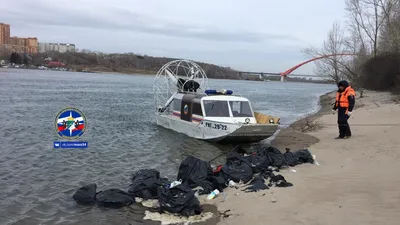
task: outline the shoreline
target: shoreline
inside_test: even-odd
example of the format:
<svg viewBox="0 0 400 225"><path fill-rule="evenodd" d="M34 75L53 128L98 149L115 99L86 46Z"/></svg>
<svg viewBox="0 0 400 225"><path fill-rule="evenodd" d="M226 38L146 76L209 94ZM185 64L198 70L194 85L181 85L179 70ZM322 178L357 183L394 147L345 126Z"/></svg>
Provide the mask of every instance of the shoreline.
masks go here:
<svg viewBox="0 0 400 225"><path fill-rule="evenodd" d="M334 100L335 95L336 91L332 91L319 96L319 109L313 113L307 114L286 127L281 129L272 141L270 145L279 149L284 152L285 148L290 148L291 150L295 150L307 148L312 145L317 143L321 140L307 133L316 130L323 128L319 124L314 122L318 119L331 111L331 105Z"/></svg>

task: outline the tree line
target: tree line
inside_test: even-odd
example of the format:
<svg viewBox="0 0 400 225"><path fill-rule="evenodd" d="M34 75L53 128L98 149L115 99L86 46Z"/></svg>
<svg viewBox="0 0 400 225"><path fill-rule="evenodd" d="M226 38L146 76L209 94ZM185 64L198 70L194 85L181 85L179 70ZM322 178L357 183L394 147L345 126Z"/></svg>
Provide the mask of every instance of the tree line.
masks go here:
<svg viewBox="0 0 400 225"><path fill-rule="evenodd" d="M348 56L338 55L322 59L316 61L316 74L329 78L337 82L343 79L347 79L357 88L363 88L375 90L381 90L400 91L400 0L345 0L346 9L346 24L342 24L335 22L332 26L321 46L307 48L303 50L306 55L314 57L333 54L348 53L354 55Z"/></svg>
<svg viewBox="0 0 400 225"><path fill-rule="evenodd" d="M66 65L66 67L78 70L83 70L108 72L137 73L154 74L165 64L170 61L176 59L163 57L154 57L145 55L141 55L133 53L120 53L108 54L100 52L96 52L83 49L79 51L62 53L58 52L52 52L33 54L30 55L27 60L25 56L15 53L1 53L2 58L8 60L12 63L21 64L23 63L37 66L46 65L49 59L60 62ZM201 62L197 62L199 65L205 72L209 78L230 79L243 79L236 70L229 68Z"/></svg>

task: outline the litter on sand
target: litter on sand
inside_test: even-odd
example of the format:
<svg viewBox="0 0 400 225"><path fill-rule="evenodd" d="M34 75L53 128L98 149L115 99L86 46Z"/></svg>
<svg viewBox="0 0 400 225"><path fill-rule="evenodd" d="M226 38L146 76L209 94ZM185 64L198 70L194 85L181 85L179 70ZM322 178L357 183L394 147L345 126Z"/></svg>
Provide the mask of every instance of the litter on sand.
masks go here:
<svg viewBox="0 0 400 225"><path fill-rule="evenodd" d="M244 192L256 192L269 189L273 187L290 187L294 186L281 175L277 174L281 169L305 163L310 163L317 164L315 157L308 149L303 149L292 152L288 148L284 154L279 149L269 146L258 146L257 150L249 155L245 154L243 149L239 145L226 155L226 163L213 168L210 163L197 158L193 156L186 157L180 164L176 180L172 182L166 178L162 178L159 171L152 169L142 169L134 172L127 192L117 189L110 189L97 192L97 184L88 184L78 189L72 197L78 204L87 205L91 205L95 204L104 207L120 208L138 202L147 207L157 208L161 214L175 215L182 216L186 218L202 215L203 210L197 196L204 195L208 195L207 199L211 201L216 198L221 198L224 202L227 196L224 192L225 188L229 187L238 189L241 184L245 184ZM297 172L293 168L291 172ZM152 215L158 218L157 214ZM149 201L148 205L145 201Z"/></svg>

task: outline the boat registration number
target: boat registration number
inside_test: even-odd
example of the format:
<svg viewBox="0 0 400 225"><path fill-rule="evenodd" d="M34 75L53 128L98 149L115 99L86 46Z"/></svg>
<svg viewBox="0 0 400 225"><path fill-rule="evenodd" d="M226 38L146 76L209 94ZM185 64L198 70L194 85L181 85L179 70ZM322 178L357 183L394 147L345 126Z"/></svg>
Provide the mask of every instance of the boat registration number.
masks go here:
<svg viewBox="0 0 400 225"><path fill-rule="evenodd" d="M205 122L205 126L210 128L212 129L227 130L227 125L222 124L214 123Z"/></svg>

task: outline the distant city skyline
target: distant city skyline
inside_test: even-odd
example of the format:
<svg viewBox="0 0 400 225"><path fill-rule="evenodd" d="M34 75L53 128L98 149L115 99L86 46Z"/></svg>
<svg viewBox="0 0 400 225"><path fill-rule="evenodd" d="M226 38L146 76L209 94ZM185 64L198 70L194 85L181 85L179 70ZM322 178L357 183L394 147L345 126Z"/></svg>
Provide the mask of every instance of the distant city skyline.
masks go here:
<svg viewBox="0 0 400 225"><path fill-rule="evenodd" d="M39 44L37 37L19 37L12 35L12 25L5 23L0 22L0 47L6 49L11 50L15 52L32 54L49 52L50 51L61 52L76 51L75 44L69 43L60 43L58 42L54 43L50 43L40 42Z"/></svg>
<svg viewBox="0 0 400 225"><path fill-rule="evenodd" d="M16 52L23 53L37 53L38 45L38 41L36 37L19 37L12 35L11 29L11 25L0 21L0 47L3 48L12 50Z"/></svg>
<svg viewBox="0 0 400 225"><path fill-rule="evenodd" d="M332 0L317 1L309 0L285 2L279 1L239 0L195 1L188 5L187 1L179 0L162 1L150 0L145 1L131 0L98 1L80 0L59 0L56 4L49 0L19 0L0 5L0 20L13 25L13 31L17 36L36 35L40 41L74 43L80 49L86 49L108 53L115 52L130 52L154 56L190 59L230 67L237 70L246 71L281 72L299 63L308 59L300 50L312 46L321 46L333 22L342 22L345 16L344 1ZM313 74L313 63L302 67L295 71L296 74Z"/></svg>

